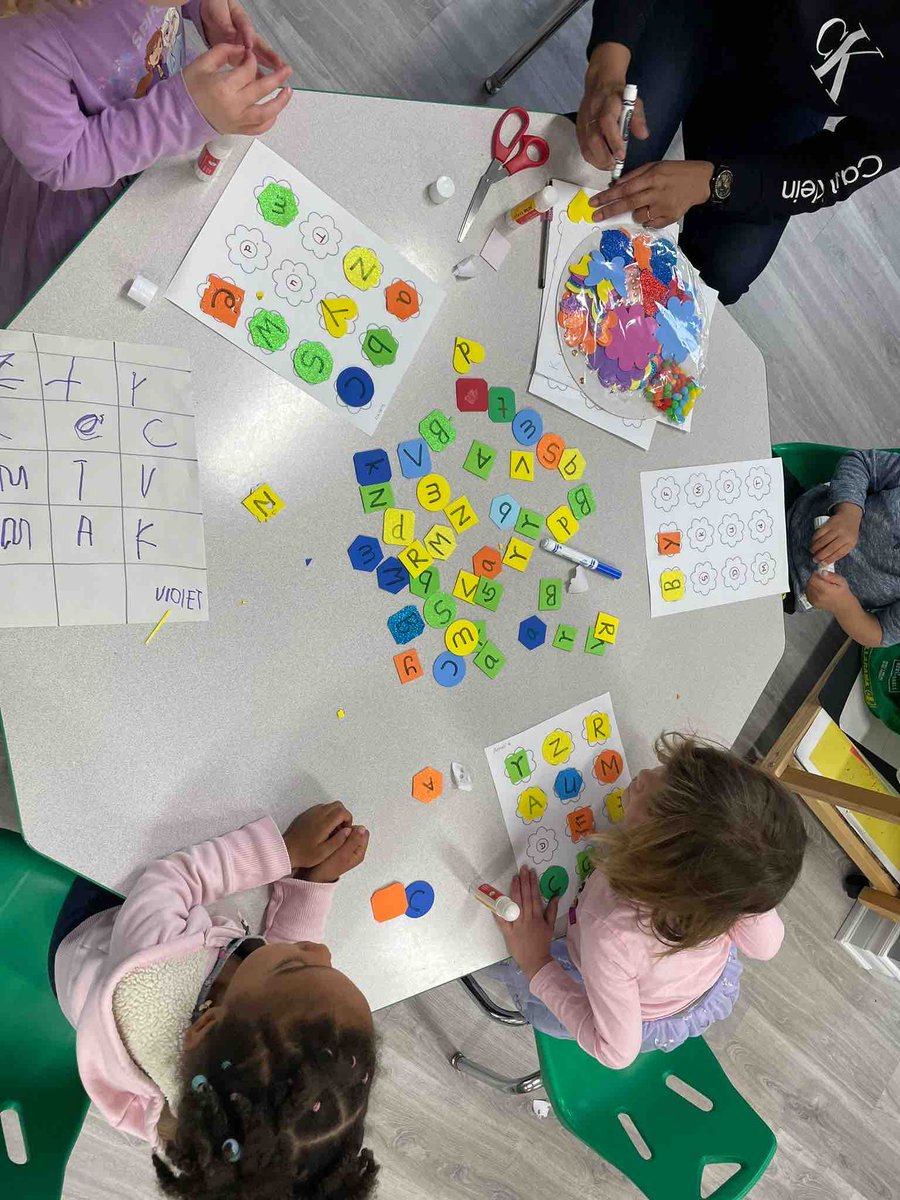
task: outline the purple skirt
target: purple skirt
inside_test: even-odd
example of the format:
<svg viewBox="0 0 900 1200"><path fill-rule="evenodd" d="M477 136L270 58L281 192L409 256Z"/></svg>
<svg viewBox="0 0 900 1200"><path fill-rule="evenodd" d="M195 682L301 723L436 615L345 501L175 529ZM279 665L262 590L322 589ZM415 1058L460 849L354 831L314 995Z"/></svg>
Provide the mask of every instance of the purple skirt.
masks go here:
<svg viewBox="0 0 900 1200"><path fill-rule="evenodd" d="M714 1023L730 1016L739 995L742 966L738 957L736 947L732 945L726 964L719 978L705 994L679 1014L643 1022L641 1053L657 1050L671 1051L682 1044L689 1038L701 1035ZM533 1027L550 1036L573 1041L573 1036L545 1004L531 993L526 978L511 958L488 969L488 974L507 986L514 1004ZM565 938L558 938L551 946L551 955L577 982L582 983L582 976L571 961Z"/></svg>

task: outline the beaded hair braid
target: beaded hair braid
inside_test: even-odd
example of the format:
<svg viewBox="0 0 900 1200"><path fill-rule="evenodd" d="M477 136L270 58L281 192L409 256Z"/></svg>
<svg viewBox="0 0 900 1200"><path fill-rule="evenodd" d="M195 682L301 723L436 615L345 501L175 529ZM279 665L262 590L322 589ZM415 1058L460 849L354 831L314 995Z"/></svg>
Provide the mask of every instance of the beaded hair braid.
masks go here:
<svg viewBox="0 0 900 1200"><path fill-rule="evenodd" d="M338 1028L329 1018L296 1025L284 1036L270 1020L253 1023L228 1017L212 1028L203 1042L203 1058L191 1057L191 1069L205 1072L187 1079L178 1111L175 1137L165 1145L165 1159L154 1154L154 1165L162 1192L167 1196L206 1200L364 1200L374 1191L378 1167L370 1150L363 1148L364 1122L375 1064L375 1044L370 1034Z"/></svg>

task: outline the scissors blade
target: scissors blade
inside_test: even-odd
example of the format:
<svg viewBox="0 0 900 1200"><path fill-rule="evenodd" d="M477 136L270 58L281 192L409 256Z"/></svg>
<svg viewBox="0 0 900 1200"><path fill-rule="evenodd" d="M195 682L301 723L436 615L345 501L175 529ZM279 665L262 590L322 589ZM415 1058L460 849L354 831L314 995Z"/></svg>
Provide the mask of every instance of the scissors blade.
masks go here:
<svg viewBox="0 0 900 1200"><path fill-rule="evenodd" d="M492 169L493 162L484 173L476 187L458 234L458 242L462 242L468 233L475 218L483 203L488 191L495 179Z"/></svg>

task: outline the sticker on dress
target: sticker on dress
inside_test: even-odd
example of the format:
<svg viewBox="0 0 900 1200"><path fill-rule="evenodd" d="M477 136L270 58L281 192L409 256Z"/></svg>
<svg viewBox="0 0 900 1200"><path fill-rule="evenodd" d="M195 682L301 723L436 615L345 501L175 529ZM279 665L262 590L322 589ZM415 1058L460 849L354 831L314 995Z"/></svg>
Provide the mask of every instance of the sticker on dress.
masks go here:
<svg viewBox="0 0 900 1200"><path fill-rule="evenodd" d="M668 512L677 507L680 499L681 489L672 476L662 476L655 481L651 492L651 496L655 507L664 512Z"/></svg>
<svg viewBox="0 0 900 1200"><path fill-rule="evenodd" d="M399 344L396 338L388 327L382 326L370 325L359 338L363 354L376 368L393 364L396 360Z"/></svg>
<svg viewBox="0 0 900 1200"><path fill-rule="evenodd" d="M268 175L254 190L258 211L265 221L278 227L287 227L299 216L299 200L287 180L278 180Z"/></svg>
<svg viewBox="0 0 900 1200"><path fill-rule="evenodd" d="M294 371L298 377L306 383L312 385L321 384L329 379L333 371L334 363L332 354L322 342L311 340L305 340L300 343L293 353L292 359Z"/></svg>
<svg viewBox="0 0 900 1200"><path fill-rule="evenodd" d="M202 312L215 320L235 328L239 319L246 292L229 276L223 277L210 273L197 289L200 300L200 308Z"/></svg>
<svg viewBox="0 0 900 1200"><path fill-rule="evenodd" d="M718 573L713 564L707 561L703 561L694 565L690 576L691 586L694 592L703 596L707 596L715 589L718 579Z"/></svg>
<svg viewBox="0 0 900 1200"><path fill-rule="evenodd" d="M304 262L284 259L279 266L272 271L275 295L295 307L312 301L317 281Z"/></svg>
<svg viewBox="0 0 900 1200"><path fill-rule="evenodd" d="M526 845L526 853L533 863L538 864L552 862L559 848L558 838L553 828L541 826L529 835Z"/></svg>
<svg viewBox="0 0 900 1200"><path fill-rule="evenodd" d="M229 261L234 265L239 267L248 274L267 269L271 248L260 229L239 225L225 237Z"/></svg>
<svg viewBox="0 0 900 1200"><path fill-rule="evenodd" d="M311 212L299 225L301 244L305 250L320 261L339 254L343 233L337 227L333 217L329 214Z"/></svg>
<svg viewBox="0 0 900 1200"><path fill-rule="evenodd" d="M385 307L387 312L402 323L410 320L417 319L421 312L422 298L416 287L412 282L395 278L385 289Z"/></svg>
<svg viewBox="0 0 900 1200"><path fill-rule="evenodd" d="M517 815L526 825L542 819L546 811L548 803L548 797L541 787L529 786L518 797L516 808Z"/></svg>
<svg viewBox="0 0 900 1200"><path fill-rule="evenodd" d="M279 312L260 307L255 310L253 314L247 321L248 339L252 345L267 354L271 354L283 349L290 338L290 330L284 318Z"/></svg>
<svg viewBox="0 0 900 1200"><path fill-rule="evenodd" d="M351 285L362 291L366 291L377 287L380 283L383 267L374 250L363 246L354 246L345 255L343 261L343 268L345 277Z"/></svg>
<svg viewBox="0 0 900 1200"><path fill-rule="evenodd" d="M348 296L330 292L318 303L320 327L333 338L339 339L354 331L356 320L359 314L359 310L355 300Z"/></svg>
<svg viewBox="0 0 900 1200"><path fill-rule="evenodd" d="M747 565L740 557L736 556L726 559L722 571L722 581L724 586L732 590L739 590L746 583L748 571Z"/></svg>
<svg viewBox="0 0 900 1200"><path fill-rule="evenodd" d="M704 515L694 519L687 528L686 533L688 543L693 550L702 553L706 553L715 542L715 531L713 525Z"/></svg>

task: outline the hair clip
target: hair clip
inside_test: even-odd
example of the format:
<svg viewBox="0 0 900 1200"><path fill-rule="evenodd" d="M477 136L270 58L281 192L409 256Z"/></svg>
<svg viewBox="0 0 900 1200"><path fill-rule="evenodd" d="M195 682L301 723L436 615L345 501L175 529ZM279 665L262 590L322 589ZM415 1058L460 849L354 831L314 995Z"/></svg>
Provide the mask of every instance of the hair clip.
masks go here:
<svg viewBox="0 0 900 1200"><path fill-rule="evenodd" d="M200 1092L204 1090L208 1087L208 1081L206 1075L198 1074L193 1077L190 1085L193 1092Z"/></svg>
<svg viewBox="0 0 900 1200"><path fill-rule="evenodd" d="M322 1105L321 1104L321 1099L314 1102L312 1109L312 1113L318 1113L321 1109Z"/></svg>
<svg viewBox="0 0 900 1200"><path fill-rule="evenodd" d="M231 1060L226 1059L222 1061L220 1065L222 1070L226 1070L234 1066Z"/></svg>
<svg viewBox="0 0 900 1200"><path fill-rule="evenodd" d="M222 1153L226 1160L233 1163L238 1161L241 1158L242 1150L241 1144L234 1138L228 1138L222 1145Z"/></svg>

